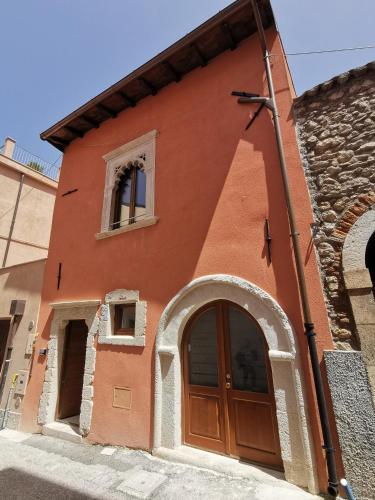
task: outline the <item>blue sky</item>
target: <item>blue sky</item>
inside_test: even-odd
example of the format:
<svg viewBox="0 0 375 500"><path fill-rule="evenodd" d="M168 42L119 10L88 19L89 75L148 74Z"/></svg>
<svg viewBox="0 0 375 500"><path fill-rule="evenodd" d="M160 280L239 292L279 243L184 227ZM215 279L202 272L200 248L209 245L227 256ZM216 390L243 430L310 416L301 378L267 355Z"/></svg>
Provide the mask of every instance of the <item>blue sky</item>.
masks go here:
<svg viewBox="0 0 375 500"><path fill-rule="evenodd" d="M0 33L1 58L0 99L0 144L7 135L14 137L20 146L50 161L54 161L59 155L58 151L39 139L39 133L161 51L231 2L227 0L190 0L186 2L170 0L13 0L2 4L2 26ZM271 0L286 52L317 50L375 44L373 21L375 17L375 0ZM337 74L375 59L375 49L340 53L288 57L297 94Z"/></svg>

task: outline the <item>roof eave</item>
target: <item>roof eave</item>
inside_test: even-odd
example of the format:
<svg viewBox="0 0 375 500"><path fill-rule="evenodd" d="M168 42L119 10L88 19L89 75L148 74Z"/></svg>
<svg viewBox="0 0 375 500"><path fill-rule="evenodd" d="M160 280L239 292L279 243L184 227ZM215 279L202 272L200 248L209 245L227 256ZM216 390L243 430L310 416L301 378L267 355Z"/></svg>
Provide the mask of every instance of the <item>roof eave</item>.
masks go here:
<svg viewBox="0 0 375 500"><path fill-rule="evenodd" d="M178 59L179 55L183 58L189 50L196 51L197 65L189 69L189 65L181 74L183 76L200 65L205 65L210 58L201 48L213 36L214 30L219 28L219 35L223 37L218 43L225 44L224 40L228 39L228 45L224 50L235 48L236 40L231 30L230 19L235 20L242 10L250 15L251 11L244 10L248 6L251 10L251 4L249 0L237 0L204 23L125 77L102 92L40 134L41 139L49 142L62 152L75 139L82 136L91 129L99 127L100 123L116 116L120 112L132 106L149 95L154 94L160 89L173 81L177 81L178 71L168 62L174 59ZM266 26L274 23L273 16L269 0L261 0L260 5ZM140 92L136 97L128 95L125 89L139 83L144 82L146 94ZM103 103L118 96L124 102L122 107L117 104L114 109ZM158 74L160 80L146 81L144 76L153 72ZM165 67L167 72L169 64L171 73L170 81L159 71ZM214 54L223 52L222 47L212 49ZM257 30L247 27L249 32L246 36L253 34ZM96 112L100 116L87 116Z"/></svg>

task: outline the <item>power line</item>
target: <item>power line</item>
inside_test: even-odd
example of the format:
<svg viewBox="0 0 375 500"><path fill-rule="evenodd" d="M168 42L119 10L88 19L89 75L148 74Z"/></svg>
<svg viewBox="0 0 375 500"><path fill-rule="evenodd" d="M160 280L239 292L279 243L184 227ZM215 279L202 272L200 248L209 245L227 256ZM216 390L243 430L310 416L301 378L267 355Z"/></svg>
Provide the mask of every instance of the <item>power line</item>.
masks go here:
<svg viewBox="0 0 375 500"><path fill-rule="evenodd" d="M351 51L368 49L372 49L375 48L375 45L369 45L367 46L352 47L346 48L333 49L314 51L308 51L302 52L286 53L285 56L308 55L316 54L331 53L338 52ZM280 56L283 54L271 54L274 56Z"/></svg>
<svg viewBox="0 0 375 500"><path fill-rule="evenodd" d="M52 167L62 158L63 154L61 153L57 158L51 165L52 165Z"/></svg>

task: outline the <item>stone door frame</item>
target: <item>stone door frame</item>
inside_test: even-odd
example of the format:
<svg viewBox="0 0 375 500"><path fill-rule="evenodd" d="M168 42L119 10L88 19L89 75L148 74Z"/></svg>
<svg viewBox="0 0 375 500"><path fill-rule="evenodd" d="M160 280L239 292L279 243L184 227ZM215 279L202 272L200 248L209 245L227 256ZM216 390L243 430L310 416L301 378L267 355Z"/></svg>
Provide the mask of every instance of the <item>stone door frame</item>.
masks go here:
<svg viewBox="0 0 375 500"><path fill-rule="evenodd" d="M50 304L53 310L53 317L51 326L50 339L48 343L48 355L42 394L40 400L38 418L38 423L42 425L54 422L58 400L62 362L62 358L65 336L65 329L70 320L84 320L88 328L82 395L82 400L80 412L79 428L80 434L87 435L90 430L93 405L93 383L96 357L95 336L98 332L99 327L98 308L101 302L100 300L64 302Z"/></svg>
<svg viewBox="0 0 375 500"><path fill-rule="evenodd" d="M165 448L174 449L182 446L182 362L181 343L184 330L189 318L202 306L215 300L224 299L235 303L250 313L258 323L262 329L269 347L269 353L276 403L276 409L282 458L287 481L308 488L310 492L315 493L319 491L307 403L305 397L302 369L298 352L297 340L292 327L286 315L274 299L263 290L242 278L221 274L201 277L188 284L169 302L160 319L156 341L154 437L154 451Z"/></svg>

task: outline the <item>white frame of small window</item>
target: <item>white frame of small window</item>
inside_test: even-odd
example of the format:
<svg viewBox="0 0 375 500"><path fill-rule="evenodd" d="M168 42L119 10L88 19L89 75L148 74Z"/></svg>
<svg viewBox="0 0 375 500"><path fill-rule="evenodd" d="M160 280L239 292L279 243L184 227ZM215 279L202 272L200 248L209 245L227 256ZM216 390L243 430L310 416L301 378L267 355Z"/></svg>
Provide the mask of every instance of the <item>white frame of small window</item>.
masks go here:
<svg viewBox="0 0 375 500"><path fill-rule="evenodd" d="M105 297L105 303L101 306L98 343L103 344L137 346L145 346L146 318L147 302L139 300L139 291L122 289L118 289L108 293ZM117 304L135 304L135 320L134 335L114 335L114 309Z"/></svg>
<svg viewBox="0 0 375 500"><path fill-rule="evenodd" d="M156 223L158 219L154 214L154 196L155 174L155 147L157 132L155 129L145 134L104 155L103 158L106 162L106 175L100 233L96 233L96 238L100 239L120 233L147 226ZM135 165L142 169L146 176L146 194L145 198L146 210L145 216L131 224L125 225L113 230L113 223L114 205L116 193L116 187L124 171L133 165Z"/></svg>

